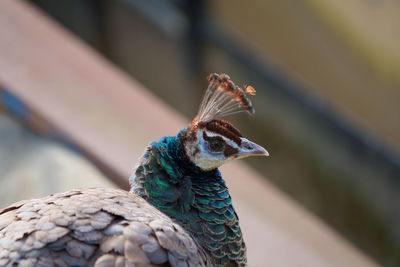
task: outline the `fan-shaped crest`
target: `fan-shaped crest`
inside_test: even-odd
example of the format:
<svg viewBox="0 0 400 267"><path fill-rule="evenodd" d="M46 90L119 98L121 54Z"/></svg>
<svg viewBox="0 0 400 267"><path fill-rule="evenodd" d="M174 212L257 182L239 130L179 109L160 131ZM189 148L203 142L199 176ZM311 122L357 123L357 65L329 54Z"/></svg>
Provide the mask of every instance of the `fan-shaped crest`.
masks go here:
<svg viewBox="0 0 400 267"><path fill-rule="evenodd" d="M256 91L252 86L247 86L243 89L233 83L227 74L219 74L213 73L208 76L209 84L206 92L201 104L197 115L195 119L196 122L206 122L211 120L246 111L251 114L255 114L255 111L249 98L248 99L248 94L255 95Z"/></svg>

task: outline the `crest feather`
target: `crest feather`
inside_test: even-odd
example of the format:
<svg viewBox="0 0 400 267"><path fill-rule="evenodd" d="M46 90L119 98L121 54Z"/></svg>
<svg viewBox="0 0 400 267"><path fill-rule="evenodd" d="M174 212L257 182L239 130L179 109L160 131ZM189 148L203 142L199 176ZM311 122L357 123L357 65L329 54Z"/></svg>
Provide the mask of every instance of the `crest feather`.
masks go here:
<svg viewBox="0 0 400 267"><path fill-rule="evenodd" d="M208 76L209 84L204 97L202 101L197 115L195 119L196 122L205 122L220 118L245 111L251 114L255 114L255 111L250 100L246 94L255 95L255 88L246 85L245 90L233 83L227 74L219 74L213 73Z"/></svg>

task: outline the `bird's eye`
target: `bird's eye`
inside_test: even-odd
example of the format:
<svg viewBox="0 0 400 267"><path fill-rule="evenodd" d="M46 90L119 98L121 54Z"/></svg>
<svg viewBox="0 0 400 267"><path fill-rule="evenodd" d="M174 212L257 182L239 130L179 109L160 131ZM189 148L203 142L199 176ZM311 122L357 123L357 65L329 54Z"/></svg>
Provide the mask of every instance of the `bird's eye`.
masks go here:
<svg viewBox="0 0 400 267"><path fill-rule="evenodd" d="M215 152L219 152L223 151L224 145L218 140L210 140L209 142L209 146L211 150L211 151Z"/></svg>

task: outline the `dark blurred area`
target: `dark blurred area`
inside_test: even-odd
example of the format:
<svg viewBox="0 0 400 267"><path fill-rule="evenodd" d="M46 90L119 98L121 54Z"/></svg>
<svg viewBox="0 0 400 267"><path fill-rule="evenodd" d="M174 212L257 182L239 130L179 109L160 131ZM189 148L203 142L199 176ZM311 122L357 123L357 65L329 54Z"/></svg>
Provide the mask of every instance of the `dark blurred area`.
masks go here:
<svg viewBox="0 0 400 267"><path fill-rule="evenodd" d="M111 1L77 0L59 1L31 0L38 6L142 83L162 99L190 118L195 114L206 84L205 76L210 72L227 73L237 82L251 84L258 92L254 100L257 116L250 119L231 119L245 135L268 148L271 156L267 162L262 159L249 159L248 162L284 191L317 215L368 254L386 266L400 266L400 122L399 118L400 78L400 3L396 1L352 1L345 3L331 0L317 1L311 0L251 1L201 1L123 0Z"/></svg>

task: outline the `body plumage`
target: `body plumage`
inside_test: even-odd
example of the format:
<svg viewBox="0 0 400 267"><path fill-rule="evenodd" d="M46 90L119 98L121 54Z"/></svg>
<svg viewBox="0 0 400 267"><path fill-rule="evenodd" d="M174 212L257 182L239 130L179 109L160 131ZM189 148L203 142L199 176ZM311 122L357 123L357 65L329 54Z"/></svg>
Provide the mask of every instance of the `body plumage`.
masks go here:
<svg viewBox="0 0 400 267"><path fill-rule="evenodd" d="M210 83L198 114L189 126L179 132L176 136L164 137L149 144L130 178L131 188L130 192L120 190L99 188L74 190L49 196L41 199L22 201L0 211L0 266L90 266L246 266L246 249L239 223L238 217L232 205L232 200L218 167L231 160L254 155L268 155L265 149L243 137L239 131L221 117L243 110L255 113L250 101L246 96L246 91L234 85L227 75L212 74L209 79ZM248 93L255 94L252 86Z"/></svg>

